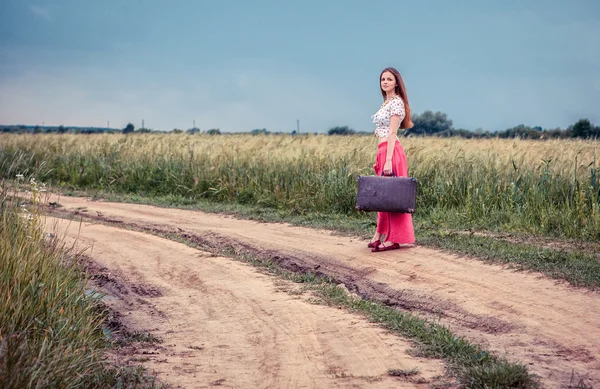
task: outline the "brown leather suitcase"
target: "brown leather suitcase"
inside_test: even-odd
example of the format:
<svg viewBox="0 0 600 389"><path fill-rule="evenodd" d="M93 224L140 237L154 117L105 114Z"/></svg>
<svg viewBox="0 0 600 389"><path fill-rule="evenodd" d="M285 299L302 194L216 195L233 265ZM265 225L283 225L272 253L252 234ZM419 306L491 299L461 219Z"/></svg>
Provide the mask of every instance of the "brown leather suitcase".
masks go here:
<svg viewBox="0 0 600 389"><path fill-rule="evenodd" d="M414 213L416 208L417 186L418 182L415 178L411 177L375 176L358 176L358 183L356 203L356 209L360 211L394 212L401 213Z"/></svg>

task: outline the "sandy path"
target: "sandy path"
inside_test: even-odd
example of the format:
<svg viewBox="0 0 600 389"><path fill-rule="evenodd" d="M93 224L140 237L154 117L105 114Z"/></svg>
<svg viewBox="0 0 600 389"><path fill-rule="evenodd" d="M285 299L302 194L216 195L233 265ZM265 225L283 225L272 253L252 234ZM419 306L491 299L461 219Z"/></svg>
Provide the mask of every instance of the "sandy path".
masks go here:
<svg viewBox="0 0 600 389"><path fill-rule="evenodd" d="M527 364L531 371L541 376L545 387L554 388L567 387L574 372L576 378L585 377L587 384L600 385L600 324L596 317L600 309L600 297L598 293L575 288L534 273L517 272L421 247L381 253L371 253L366 247L366 242L351 238L334 236L327 232L281 224L267 224L200 212L130 204L87 201L83 198L61 197L59 201L65 211L83 210L83 214L106 219L121 221L149 229L179 231L187 236L213 246L229 242L236 242L246 248L269 254L283 266L294 269L318 267L319 271L345 283L348 288L364 295L375 297L394 305L434 317L439 317L459 334L463 334L512 360Z"/></svg>
<svg viewBox="0 0 600 389"><path fill-rule="evenodd" d="M77 239L77 249L85 249L103 275L103 287L109 294L108 304L123 315L121 320L128 329L147 331L164 340L153 352L129 356L125 359L141 361L164 382L186 388L203 388L215 386L226 388L367 388L426 387L424 382L433 383L432 378L444 374L443 362L436 360L415 358L407 354L410 344L357 316L334 308L312 304L306 301L307 297L284 292L297 286L260 273L256 269L228 258L219 257L152 235L95 224L71 222L66 220L47 218L47 229L66 237L68 243ZM409 380L388 376L388 369L416 369L420 372Z"/></svg>

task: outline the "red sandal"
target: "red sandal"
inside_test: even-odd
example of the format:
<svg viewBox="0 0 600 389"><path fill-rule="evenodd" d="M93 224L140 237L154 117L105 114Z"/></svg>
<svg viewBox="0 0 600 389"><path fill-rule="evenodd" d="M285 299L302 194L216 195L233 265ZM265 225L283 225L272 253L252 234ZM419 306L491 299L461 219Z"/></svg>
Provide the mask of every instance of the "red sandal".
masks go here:
<svg viewBox="0 0 600 389"><path fill-rule="evenodd" d="M374 252L385 251L399 249L401 244L395 243L392 244L388 246L383 245L374 246L371 251Z"/></svg>
<svg viewBox="0 0 600 389"><path fill-rule="evenodd" d="M369 248L374 248L379 246L380 244L381 246L381 240L375 240L377 241L369 242L367 246Z"/></svg>

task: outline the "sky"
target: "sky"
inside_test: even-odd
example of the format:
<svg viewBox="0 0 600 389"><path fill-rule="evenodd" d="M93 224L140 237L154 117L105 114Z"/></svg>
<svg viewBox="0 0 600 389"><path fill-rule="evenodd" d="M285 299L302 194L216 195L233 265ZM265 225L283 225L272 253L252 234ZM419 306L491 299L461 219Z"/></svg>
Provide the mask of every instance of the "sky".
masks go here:
<svg viewBox="0 0 600 389"><path fill-rule="evenodd" d="M305 0L272 1L196 0L0 0L0 124L55 125L123 128L130 123L158 130L198 128L219 128L223 131L248 131L258 128L289 133L299 127L301 132L326 132L330 127L346 125L358 131L373 131L371 117L382 103L378 76L384 67L393 66L402 74L413 113L419 114L427 110L446 113L457 129L500 131L521 124L546 128L565 128L583 117L600 126L600 0L381 0L377 1Z"/></svg>

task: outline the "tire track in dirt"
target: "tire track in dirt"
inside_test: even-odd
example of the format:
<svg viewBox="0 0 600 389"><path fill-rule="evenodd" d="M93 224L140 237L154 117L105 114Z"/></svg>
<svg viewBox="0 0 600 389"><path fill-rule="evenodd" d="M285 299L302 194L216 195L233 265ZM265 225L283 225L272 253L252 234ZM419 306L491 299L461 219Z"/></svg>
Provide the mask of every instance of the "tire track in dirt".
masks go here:
<svg viewBox="0 0 600 389"><path fill-rule="evenodd" d="M65 239L69 247L74 241L77 252L83 250L94 268L94 283L108 293L107 303L113 311L120 313L119 322L130 331L148 332L164 340L162 344L146 346L130 355L120 357L122 362L141 363L162 381L175 387L194 388L222 387L231 388L424 388L440 379L444 374L444 361L414 357L406 353L411 344L359 316L337 309L310 303L307 296L286 292L298 285L265 275L248 265L149 234L98 224L73 222L62 219L46 218L46 229ZM418 374L408 378L391 377L387 369L419 370Z"/></svg>
<svg viewBox="0 0 600 389"><path fill-rule="evenodd" d="M530 370L541 377L546 388L563 388L583 378L588 385L600 385L600 326L594 313L600 311L600 295L596 292L575 288L536 273L514 271L498 265L491 265L422 247L372 254L363 240L336 236L326 231L291 226L281 223L262 223L195 211L162 208L143 205L89 201L83 198L61 197L58 201L65 207L61 212L77 212L119 223L132 223L141 229L174 232L213 248L229 245L267 256L288 269L298 271L310 269L328 275L345 284L349 290L428 317L437 318L456 332L511 360L526 364Z"/></svg>

